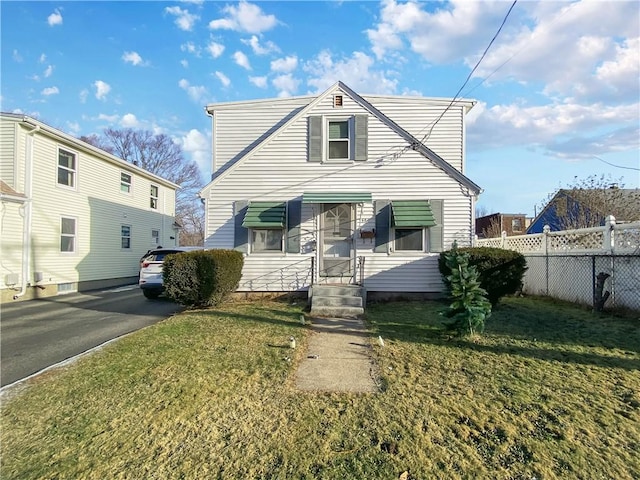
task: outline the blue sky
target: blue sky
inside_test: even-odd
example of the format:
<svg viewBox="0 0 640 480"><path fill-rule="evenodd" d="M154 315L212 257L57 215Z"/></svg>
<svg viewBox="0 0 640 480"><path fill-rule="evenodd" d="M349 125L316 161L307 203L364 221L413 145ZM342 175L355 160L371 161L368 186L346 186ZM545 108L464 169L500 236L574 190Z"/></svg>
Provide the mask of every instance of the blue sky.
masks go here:
<svg viewBox="0 0 640 480"><path fill-rule="evenodd" d="M390 0L329 2L285 1L253 2L126 2L1 2L1 111L28 114L75 136L101 133L104 128L140 128L170 135L201 168L205 181L210 177L210 122L203 109L207 103L319 93L340 79L360 94L416 95L452 98L462 85L500 25L512 2L499 1L403 2ZM634 189L640 184L640 5L637 1L518 2L493 45L460 95L479 101L468 115L466 175L484 188L478 205L488 212L534 214L535 207L558 187L591 175L608 175Z"/></svg>

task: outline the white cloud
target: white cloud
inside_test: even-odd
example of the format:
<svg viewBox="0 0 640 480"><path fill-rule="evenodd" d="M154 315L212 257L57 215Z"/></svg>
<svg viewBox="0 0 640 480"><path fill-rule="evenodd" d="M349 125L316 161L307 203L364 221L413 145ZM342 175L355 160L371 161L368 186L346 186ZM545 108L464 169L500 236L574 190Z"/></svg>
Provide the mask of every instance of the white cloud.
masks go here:
<svg viewBox="0 0 640 480"><path fill-rule="evenodd" d="M270 65L271 71L276 72L288 73L293 71L297 68L298 64L298 59L295 55L293 56L289 56L272 61Z"/></svg>
<svg viewBox="0 0 640 480"><path fill-rule="evenodd" d="M229 5L225 6L222 10L227 16L221 19L213 20L209 23L209 28L214 29L224 29L257 34L271 29L277 25L278 21L274 15L268 15L264 14L260 7L242 0L237 6Z"/></svg>
<svg viewBox="0 0 640 480"><path fill-rule="evenodd" d="M54 95L59 93L59 89L55 86L51 87L48 87L43 89L41 92L42 95L47 96Z"/></svg>
<svg viewBox="0 0 640 480"><path fill-rule="evenodd" d="M12 57L15 62L20 63L24 60L17 49L14 49L12 53Z"/></svg>
<svg viewBox="0 0 640 480"><path fill-rule="evenodd" d="M281 75L273 79L272 82L273 86L279 91L278 94L279 97L288 97L294 95L297 91L301 80L294 78L292 74L284 74L286 75Z"/></svg>
<svg viewBox="0 0 640 480"><path fill-rule="evenodd" d="M196 23L200 18L198 15L192 14L187 10L185 8L184 10L177 6L170 7L166 7L164 12L176 17L175 22L179 29L186 31L191 31Z"/></svg>
<svg viewBox="0 0 640 480"><path fill-rule="evenodd" d="M126 113L128 114L123 115L120 121L120 125L125 128L138 128L140 125L140 123L134 114L130 113Z"/></svg>
<svg viewBox="0 0 640 480"><path fill-rule="evenodd" d="M51 65L49 65L45 70L43 74L45 78L47 78L51 76L53 72L53 66Z"/></svg>
<svg viewBox="0 0 640 480"><path fill-rule="evenodd" d="M184 68L188 68L189 66L189 64L187 60L186 59L182 59L180 62L180 63Z"/></svg>
<svg viewBox="0 0 640 480"><path fill-rule="evenodd" d="M251 69L250 63L248 57L244 53L240 51L236 51L233 55L234 60L236 64L248 70L252 70Z"/></svg>
<svg viewBox="0 0 640 480"><path fill-rule="evenodd" d="M89 92L87 89L83 89L79 94L79 98L81 103L85 104L88 97L89 93Z"/></svg>
<svg viewBox="0 0 640 480"><path fill-rule="evenodd" d="M181 79L178 84L182 89L186 91L191 100L197 103L204 103L204 99L209 95L205 87L192 85L185 79Z"/></svg>
<svg viewBox="0 0 640 480"><path fill-rule="evenodd" d="M373 70L374 59L361 52L354 52L350 58L334 61L330 52L325 50L303 66L304 70L310 74L307 83L315 88L316 93L322 92L339 80L344 82L356 91L361 93L380 94L395 94L399 80L389 78L385 72Z"/></svg>
<svg viewBox="0 0 640 480"><path fill-rule="evenodd" d="M81 128L79 123L75 122L67 122L67 127L70 131L76 135L79 133Z"/></svg>
<svg viewBox="0 0 640 480"><path fill-rule="evenodd" d="M42 53L39 58L39 63L45 63L47 59L46 54Z"/></svg>
<svg viewBox="0 0 640 480"><path fill-rule="evenodd" d="M58 9L57 8L54 12L47 17L47 21L49 26L62 25L63 21L63 17Z"/></svg>
<svg viewBox="0 0 640 480"><path fill-rule="evenodd" d="M192 129L180 139L183 151L189 154L199 167L201 172L205 178L209 177L211 170L211 145L207 135L204 134L195 129Z"/></svg>
<svg viewBox="0 0 640 480"><path fill-rule="evenodd" d="M201 55L201 49L192 42L188 42L180 46L181 50L182 51L190 53L198 57Z"/></svg>
<svg viewBox="0 0 640 480"><path fill-rule="evenodd" d="M96 80L93 85L96 89L95 97L99 100L106 100L106 97L111 90L111 86L105 82L100 80Z"/></svg>
<svg viewBox="0 0 640 480"><path fill-rule="evenodd" d="M265 76L249 76L249 81L254 85L260 88L266 88L267 86L267 77Z"/></svg>
<svg viewBox="0 0 640 480"><path fill-rule="evenodd" d="M114 123L118 121L119 120L119 116L117 115L111 115L103 114L99 114L97 118L100 120L106 121L110 123Z"/></svg>
<svg viewBox="0 0 640 480"><path fill-rule="evenodd" d="M229 86L231 82L229 78L223 73L219 71L217 71L216 70L215 75L220 81L223 85L224 87L228 87Z"/></svg>
<svg viewBox="0 0 640 480"><path fill-rule="evenodd" d="M224 51L225 50L225 46L219 43L213 41L208 44L207 49L211 55L214 59L220 57Z"/></svg>
<svg viewBox="0 0 640 480"><path fill-rule="evenodd" d="M130 63L135 66L146 66L149 62L145 62L142 58L137 52L133 51L129 52L125 52L122 57L122 60L126 63Z"/></svg>
<svg viewBox="0 0 640 480"><path fill-rule="evenodd" d="M250 39L241 39L242 43L251 47L255 55L265 55L269 53L276 52L280 51L278 47L272 42L268 41L261 45L259 39L256 35L252 35Z"/></svg>

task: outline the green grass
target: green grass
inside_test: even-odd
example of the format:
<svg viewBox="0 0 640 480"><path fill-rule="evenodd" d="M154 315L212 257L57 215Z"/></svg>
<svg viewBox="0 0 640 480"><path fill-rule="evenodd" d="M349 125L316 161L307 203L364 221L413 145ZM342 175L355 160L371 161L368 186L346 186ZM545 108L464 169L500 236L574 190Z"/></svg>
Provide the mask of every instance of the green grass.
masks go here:
<svg viewBox="0 0 640 480"><path fill-rule="evenodd" d="M488 320L485 335L471 339L450 338L442 329L438 303L390 303L370 306L366 314L374 337L382 334L387 346L373 348L384 390L377 395L297 392L292 384L296 363L302 359L308 330L298 322L302 306L273 302L228 305L215 310L188 312L132 335L67 368L36 378L26 390L2 404L2 479L63 478L92 478L393 479L408 470L411 478L581 479L640 477L640 319L595 314L567 305L540 299L514 298L505 300ZM293 353L285 345L292 334L302 346Z"/></svg>

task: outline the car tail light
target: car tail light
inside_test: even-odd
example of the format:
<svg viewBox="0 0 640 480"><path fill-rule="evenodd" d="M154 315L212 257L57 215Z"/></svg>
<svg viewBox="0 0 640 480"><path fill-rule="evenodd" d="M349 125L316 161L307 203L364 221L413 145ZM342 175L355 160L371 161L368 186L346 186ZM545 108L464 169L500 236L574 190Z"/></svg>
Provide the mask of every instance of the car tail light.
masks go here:
<svg viewBox="0 0 640 480"><path fill-rule="evenodd" d="M150 263L151 262L143 262L142 267L145 268L149 267Z"/></svg>

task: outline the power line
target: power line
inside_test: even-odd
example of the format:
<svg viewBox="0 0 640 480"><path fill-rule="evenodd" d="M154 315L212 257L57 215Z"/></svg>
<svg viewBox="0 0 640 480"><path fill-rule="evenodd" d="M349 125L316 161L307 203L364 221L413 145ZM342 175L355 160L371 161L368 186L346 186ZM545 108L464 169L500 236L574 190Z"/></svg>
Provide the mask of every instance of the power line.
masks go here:
<svg viewBox="0 0 640 480"><path fill-rule="evenodd" d="M604 163L617 168L627 169L636 171L640 171L640 168L631 167L616 165L605 160L595 155L591 155L595 158L599 160Z"/></svg>
<svg viewBox="0 0 640 480"><path fill-rule="evenodd" d="M444 115L451 107L455 102L461 92L467 84L478 67L485 57L488 51L500 33L510 14L518 0L514 0L502 21L500 26L484 51L481 57L470 72L465 81L454 96L449 104L431 126L428 132L420 141L420 143L424 143L430 136L437 123L442 119Z"/></svg>

